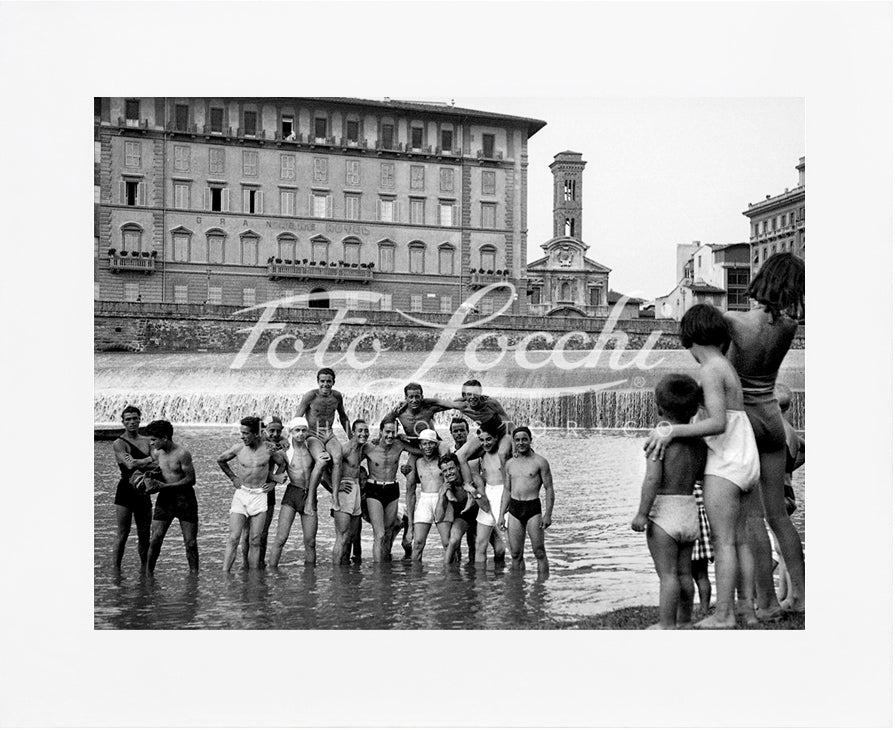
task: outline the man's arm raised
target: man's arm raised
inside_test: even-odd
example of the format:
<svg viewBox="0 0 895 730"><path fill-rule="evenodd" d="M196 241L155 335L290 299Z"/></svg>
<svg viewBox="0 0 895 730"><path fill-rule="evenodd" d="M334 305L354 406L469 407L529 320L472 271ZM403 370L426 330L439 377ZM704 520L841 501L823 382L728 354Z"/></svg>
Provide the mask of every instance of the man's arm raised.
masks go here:
<svg viewBox="0 0 895 730"><path fill-rule="evenodd" d="M350 421L344 406L343 397L341 393L336 393L337 401L337 412L341 425L350 440L352 436Z"/></svg>

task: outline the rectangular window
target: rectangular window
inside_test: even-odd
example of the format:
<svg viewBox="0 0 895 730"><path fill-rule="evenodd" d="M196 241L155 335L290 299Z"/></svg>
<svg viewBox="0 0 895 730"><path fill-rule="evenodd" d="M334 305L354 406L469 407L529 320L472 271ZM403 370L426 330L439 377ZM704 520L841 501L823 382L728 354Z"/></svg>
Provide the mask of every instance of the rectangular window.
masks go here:
<svg viewBox="0 0 895 730"><path fill-rule="evenodd" d="M496 261L496 252L492 249L484 249L480 251L481 266L486 272L493 271L496 267L495 265Z"/></svg>
<svg viewBox="0 0 895 730"><path fill-rule="evenodd" d="M360 162L357 160L346 160L346 184L356 186L360 185Z"/></svg>
<svg viewBox="0 0 895 730"><path fill-rule="evenodd" d="M762 233L767 233L767 228L768 224L767 220L763 220L762 223Z"/></svg>
<svg viewBox="0 0 895 730"><path fill-rule="evenodd" d="M331 195L324 193L312 193L312 199L311 216L318 218L326 218L331 217Z"/></svg>
<svg viewBox="0 0 895 730"><path fill-rule="evenodd" d="M190 147L181 145L174 145L174 171L190 172Z"/></svg>
<svg viewBox="0 0 895 730"><path fill-rule="evenodd" d="M410 246L409 254L410 258L410 273L419 274L424 273L425 265L425 251L423 247L418 245Z"/></svg>
<svg viewBox="0 0 895 730"><path fill-rule="evenodd" d="M174 183L174 207L177 209L185 210L190 208L190 183Z"/></svg>
<svg viewBox="0 0 895 730"><path fill-rule="evenodd" d="M496 194L496 171L482 171L482 194L492 196Z"/></svg>
<svg viewBox="0 0 895 730"><path fill-rule="evenodd" d="M125 110L126 126L132 126L134 127L139 126L140 112L140 101L137 99L127 99L125 103Z"/></svg>
<svg viewBox="0 0 895 730"><path fill-rule="evenodd" d="M393 149L394 143L394 128L393 124L385 123L381 125L381 147L388 150Z"/></svg>
<svg viewBox="0 0 895 730"><path fill-rule="evenodd" d="M418 150L422 149L423 143L423 128L418 126L413 126L411 129L411 149Z"/></svg>
<svg viewBox="0 0 895 730"><path fill-rule="evenodd" d="M126 282L124 285L124 295L125 301L132 302L140 301L139 283L135 282Z"/></svg>
<svg viewBox="0 0 895 730"><path fill-rule="evenodd" d="M140 198L139 191L140 193L140 183L133 181L125 181L124 185L125 187L125 201L127 206L137 206Z"/></svg>
<svg viewBox="0 0 895 730"><path fill-rule="evenodd" d="M388 199L382 198L379 202L379 220L383 222L395 222L395 209L396 201L393 199Z"/></svg>
<svg viewBox="0 0 895 730"><path fill-rule="evenodd" d="M245 265L253 266L258 264L258 239L253 237L244 237L241 241L241 263Z"/></svg>
<svg viewBox="0 0 895 730"><path fill-rule="evenodd" d="M439 202L439 224L442 226L451 226L455 225L454 220L454 213L455 207L453 203L447 202Z"/></svg>
<svg viewBox="0 0 895 730"><path fill-rule="evenodd" d="M210 210L216 212L221 212L223 209L223 188L210 188Z"/></svg>
<svg viewBox="0 0 895 730"><path fill-rule="evenodd" d="M281 154L281 179L286 180L295 180L296 172L295 173L296 167L295 163L296 161L295 155L289 154Z"/></svg>
<svg viewBox="0 0 895 730"><path fill-rule="evenodd" d="M361 203L360 195L352 194L345 194L345 218L349 220L360 220L360 201Z"/></svg>
<svg viewBox="0 0 895 730"><path fill-rule="evenodd" d="M425 200L423 199L412 198L410 201L410 224L421 225L425 224Z"/></svg>
<svg viewBox="0 0 895 730"><path fill-rule="evenodd" d="M223 126L224 110L221 108L211 108L210 113L210 131L214 133L223 133Z"/></svg>
<svg viewBox="0 0 895 730"><path fill-rule="evenodd" d="M356 120L348 120L346 124L346 134L348 142L353 144L357 144L359 140L359 122Z"/></svg>
<svg viewBox="0 0 895 730"><path fill-rule="evenodd" d="M440 296L440 311L443 313L451 313L453 310L452 300L452 296L446 295L448 296Z"/></svg>
<svg viewBox="0 0 895 730"><path fill-rule="evenodd" d="M395 184L395 167L394 163L381 163L380 168L380 186L383 188L393 188Z"/></svg>
<svg viewBox="0 0 895 730"><path fill-rule="evenodd" d="M314 158L313 173L313 178L315 182L326 183L328 180L328 160L325 158Z"/></svg>
<svg viewBox="0 0 895 730"><path fill-rule="evenodd" d="M360 264L360 244L354 242L344 243L344 260L346 264Z"/></svg>
<svg viewBox="0 0 895 730"><path fill-rule="evenodd" d="M380 310L385 311L390 311L392 308L392 293L382 293L380 300Z"/></svg>
<svg viewBox="0 0 895 730"><path fill-rule="evenodd" d="M410 190L419 190L421 191L425 189L425 167L421 165L410 165Z"/></svg>
<svg viewBox="0 0 895 730"><path fill-rule="evenodd" d="M601 287L589 287L589 302L590 306L600 306L602 297L602 291Z"/></svg>
<svg viewBox="0 0 895 730"><path fill-rule="evenodd" d="M219 264L224 263L224 255L225 257L224 244L225 240L223 236L219 235L210 235L207 240L208 244L208 262Z"/></svg>
<svg viewBox="0 0 895 730"><path fill-rule="evenodd" d="M328 254L328 245L326 241L312 241L312 260L319 262L326 261Z"/></svg>
<svg viewBox="0 0 895 730"><path fill-rule="evenodd" d="M446 275L454 275L454 249L447 247L439 249L439 274Z"/></svg>
<svg viewBox="0 0 895 730"><path fill-rule="evenodd" d="M283 139L290 140L294 140L294 117L290 115L283 115L281 121L281 132Z"/></svg>
<svg viewBox="0 0 895 730"><path fill-rule="evenodd" d="M412 312L423 312L422 301L422 295L411 295L410 299L411 303L410 308Z"/></svg>
<svg viewBox="0 0 895 730"><path fill-rule="evenodd" d="M140 232L135 230L124 230L122 237L122 245L123 249L129 252L140 251L142 247L141 244L142 237Z"/></svg>
<svg viewBox="0 0 895 730"><path fill-rule="evenodd" d="M382 245L379 249L379 263L378 268L384 272L394 272L394 246L388 245Z"/></svg>
<svg viewBox="0 0 895 730"><path fill-rule="evenodd" d="M496 204L492 203L481 203L482 227L486 229L496 229Z"/></svg>
<svg viewBox="0 0 895 730"><path fill-rule="evenodd" d="M327 135L327 119L324 117L315 117L314 124L314 129L315 141L324 143Z"/></svg>
<svg viewBox="0 0 895 730"><path fill-rule="evenodd" d="M208 304L215 305L222 305L222 287L218 286L208 286Z"/></svg>
<svg viewBox="0 0 895 730"><path fill-rule="evenodd" d="M243 188L243 212L247 214L263 214L263 192L255 188Z"/></svg>
<svg viewBox="0 0 895 730"><path fill-rule="evenodd" d="M99 282L94 282L94 299L95 301L99 301L101 296L100 291L100 286Z"/></svg>
<svg viewBox="0 0 895 730"><path fill-rule="evenodd" d="M440 181L439 190L442 192L454 192L454 170L451 168L440 168Z"/></svg>
<svg viewBox="0 0 895 730"><path fill-rule="evenodd" d="M189 260L189 236L181 233L181 234L173 234L173 260L177 262L185 262Z"/></svg>
<svg viewBox="0 0 895 730"><path fill-rule="evenodd" d="M243 306L246 307L254 306L256 302L255 299L255 288L243 288Z"/></svg>
<svg viewBox="0 0 895 730"><path fill-rule="evenodd" d="M138 141L125 141L125 167L136 168L141 167L141 143Z"/></svg>
<svg viewBox="0 0 895 730"><path fill-rule="evenodd" d="M532 288L531 301L531 305L540 305L541 301L541 291L539 287Z"/></svg>
<svg viewBox="0 0 895 730"><path fill-rule="evenodd" d="M178 304L188 304L188 289L187 285L174 285L174 302Z"/></svg>
<svg viewBox="0 0 895 730"><path fill-rule="evenodd" d="M483 156L486 158L494 158L495 134L482 134Z"/></svg>
<svg viewBox="0 0 895 730"><path fill-rule="evenodd" d="M288 190L280 190L280 214L286 216L295 216L295 204L296 196L294 191Z"/></svg>
<svg viewBox="0 0 895 730"><path fill-rule="evenodd" d="M244 111L244 135L253 137L256 135L257 127L257 113L254 111Z"/></svg>
<svg viewBox="0 0 895 730"><path fill-rule="evenodd" d="M453 149L453 130L443 128L441 131L441 147L443 151L451 152Z"/></svg>
<svg viewBox="0 0 895 730"><path fill-rule="evenodd" d="M211 148L209 151L209 172L213 174L222 174L225 170L225 150L222 148Z"/></svg>
<svg viewBox="0 0 895 730"><path fill-rule="evenodd" d="M184 132L188 131L189 110L189 106L184 104L175 104L175 130L178 131Z"/></svg>
<svg viewBox="0 0 895 730"><path fill-rule="evenodd" d="M257 177L258 173L258 151L243 150L243 175L247 177Z"/></svg>
<svg viewBox="0 0 895 730"><path fill-rule="evenodd" d="M278 240L277 257L287 262L295 260L296 254L296 241L291 239Z"/></svg>

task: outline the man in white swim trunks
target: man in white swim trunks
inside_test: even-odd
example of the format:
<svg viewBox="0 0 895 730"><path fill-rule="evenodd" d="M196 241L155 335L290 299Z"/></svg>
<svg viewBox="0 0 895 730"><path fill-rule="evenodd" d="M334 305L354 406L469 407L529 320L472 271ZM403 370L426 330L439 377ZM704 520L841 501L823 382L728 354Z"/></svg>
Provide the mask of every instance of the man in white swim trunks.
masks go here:
<svg viewBox="0 0 895 730"><path fill-rule="evenodd" d="M361 503L360 464L365 458L365 445L369 438L369 426L361 418L353 422L351 439L342 446L342 469L338 489L334 483L332 493L335 536L333 551L333 565L348 564L353 536L359 534L362 512Z"/></svg>
<svg viewBox="0 0 895 730"><path fill-rule="evenodd" d="M477 501L479 508L477 517L475 555L475 564L485 564L489 542L493 544L495 563L504 563L506 548L499 530L494 529L496 525L496 516L499 511L504 489L503 478L505 461L498 448L499 442L492 433L482 432L480 436L485 453L478 463L478 469L473 471L472 477L477 491L484 494L484 498Z"/></svg>
<svg viewBox="0 0 895 730"><path fill-rule="evenodd" d="M439 450L436 431L426 428L419 435L419 446L423 453L415 461L414 467L407 477L407 512L413 528L412 562L421 562L422 554L432 524L435 524L441 538L443 549L448 547L451 525L451 511L445 510L443 502L445 492L442 474L438 464ZM417 483L420 487L419 499L416 494Z"/></svg>
<svg viewBox="0 0 895 730"><path fill-rule="evenodd" d="M309 487L311 474L315 461L307 446L308 423L304 417L295 417L285 425L290 436L288 446L285 451L287 484L281 503L276 534L271 552L270 563L272 568L278 567L279 561L296 515L300 514L304 548L304 564L309 565L316 564L316 537L318 526L316 489L312 492Z"/></svg>
<svg viewBox="0 0 895 730"><path fill-rule="evenodd" d="M261 535L267 514L267 493L275 488L276 483L271 477L271 470L275 468L274 474L281 474L286 468L286 462L282 452L276 449L262 438L260 418L252 416L240 420L241 443L230 448L218 457L218 465L233 484L235 490L231 504L229 521L230 531L225 552L223 569L226 573L231 570L238 547L241 534L247 520L249 524L249 569L260 569L260 551ZM234 473L228 463L236 458L243 472L241 477Z"/></svg>

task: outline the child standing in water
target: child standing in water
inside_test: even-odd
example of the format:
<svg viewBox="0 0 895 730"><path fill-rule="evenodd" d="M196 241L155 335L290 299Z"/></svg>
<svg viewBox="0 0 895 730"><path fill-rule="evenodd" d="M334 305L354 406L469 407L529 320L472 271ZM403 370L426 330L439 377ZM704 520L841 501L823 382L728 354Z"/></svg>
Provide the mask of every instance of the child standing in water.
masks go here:
<svg viewBox="0 0 895 730"><path fill-rule="evenodd" d="M680 336L683 345L700 364L700 377L706 417L692 424L671 424L656 429L650 434L644 447L647 457L661 460L669 444L676 438L704 437L708 450L704 482L704 502L714 541L717 600L715 613L696 624L697 628L736 628L734 598L738 577L740 581L740 595L747 610L753 612L745 618L754 621L753 596L753 563L751 553L746 543L743 505L759 478L759 458L752 429L743 407L743 397L739 379L733 367L724 354L730 341L727 325L720 311L711 305L697 304L687 311L681 321Z"/></svg>
<svg viewBox="0 0 895 730"><path fill-rule="evenodd" d="M778 383L775 388L775 394L782 413L787 446L784 482L784 496L787 515L791 516L797 508L797 503L792 483L792 475L795 470L803 465L805 461L805 442L797 433L791 423L790 409L792 398L792 391L786 386ZM776 570L779 580L777 588L777 597L780 602L785 604L792 594L792 581L784 559L782 557L779 544L769 527L769 536L778 564Z"/></svg>
<svg viewBox="0 0 895 730"><path fill-rule="evenodd" d="M660 581L659 623L651 627L659 629L692 628L692 611L694 594L691 560L694 543L700 534L699 515L694 492L694 483L702 477L706 461L706 444L701 438L679 438L666 447L663 461L646 458L646 469L639 510L631 524L633 530L647 533L647 541ZM701 395L699 385L688 375L671 374L664 377L656 387L655 395L659 416L673 424L687 424L698 411Z"/></svg>
<svg viewBox="0 0 895 730"><path fill-rule="evenodd" d="M693 490L699 517L699 536L694 544L691 559L691 571L693 580L696 585L700 603L700 616L707 616L710 608L712 589L707 566L715 561L711 541L711 531L704 505L702 482L696 482Z"/></svg>

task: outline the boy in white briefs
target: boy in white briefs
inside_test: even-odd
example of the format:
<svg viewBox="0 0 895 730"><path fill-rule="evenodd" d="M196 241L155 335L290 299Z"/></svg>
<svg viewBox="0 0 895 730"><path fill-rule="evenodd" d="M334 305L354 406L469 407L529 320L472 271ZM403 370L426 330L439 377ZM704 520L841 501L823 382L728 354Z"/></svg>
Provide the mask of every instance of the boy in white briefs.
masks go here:
<svg viewBox="0 0 895 730"><path fill-rule="evenodd" d="M276 484L271 477L271 470L275 468L274 474L281 474L287 467L282 451L276 449L261 437L261 419L253 416L244 418L240 422L241 443L230 448L218 457L218 464L235 488L230 510L230 531L225 552L223 570L228 573L232 567L242 531L247 520L249 524L249 569L257 569L261 567L260 553L261 535L267 515L267 493L275 488ZM243 472L241 477L232 471L228 462L236 458Z"/></svg>
<svg viewBox="0 0 895 730"><path fill-rule="evenodd" d="M633 530L647 533L647 541L660 582L659 622L650 628L664 629L691 628L694 590L691 568L691 557L694 543L699 536L699 515L693 488L697 480L702 478L705 466L707 449L703 438L678 438L667 445L663 460L647 459L639 509L631 524ZM686 424L698 411L701 391L695 380L687 375L670 374L658 383L655 392L658 415L672 424Z"/></svg>
<svg viewBox="0 0 895 730"><path fill-rule="evenodd" d="M413 469L407 477L407 509L408 517L413 527L412 562L421 562L422 554L432 524L435 524L441 538L443 549L447 548L449 541L452 517L451 511L445 509L443 502L445 493L443 477L438 463L439 451L436 431L425 429L420 433L419 446L423 453L415 461ZM416 493L417 483L421 487L418 499Z"/></svg>

